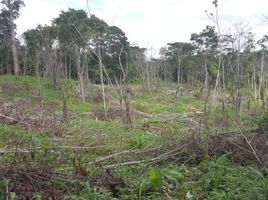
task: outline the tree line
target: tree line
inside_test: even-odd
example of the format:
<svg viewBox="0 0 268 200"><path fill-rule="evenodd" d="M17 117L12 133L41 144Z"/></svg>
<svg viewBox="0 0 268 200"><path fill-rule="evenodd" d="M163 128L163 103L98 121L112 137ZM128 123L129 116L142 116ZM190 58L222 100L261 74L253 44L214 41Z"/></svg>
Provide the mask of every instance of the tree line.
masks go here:
<svg viewBox="0 0 268 200"><path fill-rule="evenodd" d="M36 28L28 30L23 33L23 43L15 38L16 25L13 21L19 17L19 10L25 4L20 0L3 0L1 3L2 7L0 15L1 24L0 31L0 47L1 57L0 74L19 74L52 77L55 82L60 77L78 79L82 76L98 83L100 78L99 65L101 61L105 67L105 72L112 79L117 79L123 81L128 77L130 77L136 73L133 63L138 53L143 54L144 50L136 46L131 46L124 32L116 26L110 26L104 21L93 15L88 16L86 12L82 10L69 9L68 11L62 11L58 17L52 20L52 25L38 26ZM143 57L138 59L145 59L144 54Z"/></svg>
<svg viewBox="0 0 268 200"><path fill-rule="evenodd" d="M1 0L0 27L0 74L13 74L34 75L40 77L51 77L56 86L59 78L68 78L78 80L82 88L84 80L88 80L94 83L122 83L128 81L139 80L151 91L162 81L177 83L179 89L182 84L201 87L200 91L202 98L207 99L210 95L224 98L224 91L230 91L235 110L241 109L242 89L245 95L259 100L262 105L266 100L266 88L267 82L265 81L268 43L268 34L256 41L253 33L248 25L242 22L234 24L228 33L221 33L218 21L218 1L213 1L216 13L207 15L215 23L215 27L209 25L199 32L190 34L190 42L176 42L168 44L159 51L160 57L156 59L146 59L145 53L146 49L131 45L125 33L118 26L110 26L104 21L94 15L88 14L83 10L70 9L66 11L62 11L58 17L52 20L52 24L43 26L39 25L35 28L23 32L23 42L16 39L16 25L13 21L18 18L20 9L24 4L22 0Z"/></svg>

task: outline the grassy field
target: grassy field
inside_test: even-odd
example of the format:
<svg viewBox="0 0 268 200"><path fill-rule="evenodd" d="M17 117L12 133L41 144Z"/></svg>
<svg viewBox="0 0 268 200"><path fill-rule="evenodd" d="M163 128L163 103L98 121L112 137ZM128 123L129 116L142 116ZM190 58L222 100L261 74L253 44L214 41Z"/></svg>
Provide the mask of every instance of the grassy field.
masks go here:
<svg viewBox="0 0 268 200"><path fill-rule="evenodd" d="M223 112L220 105L215 108L213 115L203 112L204 102L195 97L194 93L188 92L175 99L175 86L165 87L157 92L149 93L140 85L128 85L133 92L130 96L131 118L131 128L125 124L125 104L120 105L120 100L111 86L105 87L107 98L107 118L104 117L102 103L101 89L98 85L86 84L86 102L82 102L77 83L69 80L61 80L59 84L63 89L67 102L68 120L64 120L63 113L64 103L62 93L59 89L55 89L51 81L32 77L8 76L0 76L0 199L127 199L259 199L268 199L268 180L266 167L260 165L260 161L264 163L260 154L254 154L255 144L261 145L266 141L251 134L234 135L230 133L242 131L235 121L235 113L228 104ZM241 119L241 123L245 129L256 127L261 116L257 106L247 110L245 103ZM246 143L249 136L252 143ZM265 146L262 152L266 152Z"/></svg>

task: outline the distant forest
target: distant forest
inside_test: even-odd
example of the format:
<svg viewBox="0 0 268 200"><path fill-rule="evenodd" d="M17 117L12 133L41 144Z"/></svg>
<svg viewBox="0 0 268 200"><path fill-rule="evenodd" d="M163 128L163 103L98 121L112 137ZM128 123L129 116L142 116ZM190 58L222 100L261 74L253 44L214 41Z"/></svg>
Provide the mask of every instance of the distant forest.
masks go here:
<svg viewBox="0 0 268 200"><path fill-rule="evenodd" d="M96 83L143 83L149 87L154 87L160 81L175 82L179 85L185 83L194 86L201 86L201 92L206 99L211 93L215 94L226 89L232 91L234 104L237 110L241 103L241 88L248 88L246 93L265 102L264 92L267 84L265 80L267 60L268 35L264 35L260 40L256 41L253 33L246 23L236 23L228 34L222 34L218 17L220 15L217 1L213 1L215 12L206 14L216 26L208 25L198 32L190 35L190 42L179 42L169 43L160 49L159 58L155 59L148 59L145 55L146 49L130 45L126 34L118 26L110 26L104 21L93 15L89 15L83 10L70 9L66 11L62 11L58 17L52 20L52 25L38 26L34 29L28 30L23 33L23 41L16 39L16 25L13 21L18 18L20 9L25 4L20 0L1 1L2 7L0 17L0 74L13 74L31 75L43 77L51 77L56 86L59 78L76 79L81 83L86 80Z"/></svg>

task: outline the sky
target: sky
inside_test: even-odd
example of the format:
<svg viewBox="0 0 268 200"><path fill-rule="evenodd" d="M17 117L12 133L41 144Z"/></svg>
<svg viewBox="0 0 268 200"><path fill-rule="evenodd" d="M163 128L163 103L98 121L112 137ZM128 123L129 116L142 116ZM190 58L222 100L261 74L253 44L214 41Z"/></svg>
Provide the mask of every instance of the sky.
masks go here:
<svg viewBox="0 0 268 200"><path fill-rule="evenodd" d="M126 34L131 44L147 48L152 55L156 55L159 49L168 43L175 42L189 42L191 33L198 33L202 31L206 25L215 25L213 21L209 19L205 12L206 9L208 13L214 13L215 9L212 4L212 0L88 0L91 13L104 20L110 25L115 25L122 29ZM257 39L268 32L268 16L266 19L264 15L268 14L268 0L219 0L219 22L223 33L227 33L232 32L232 28L233 24L241 22L245 23L256 35ZM24 0L26 6L21 11L21 15L17 21L17 31L19 36L29 28L34 28L39 24L43 25L50 24L52 19L58 16L61 10L65 11L69 8L82 9L88 11L87 6L87 0Z"/></svg>

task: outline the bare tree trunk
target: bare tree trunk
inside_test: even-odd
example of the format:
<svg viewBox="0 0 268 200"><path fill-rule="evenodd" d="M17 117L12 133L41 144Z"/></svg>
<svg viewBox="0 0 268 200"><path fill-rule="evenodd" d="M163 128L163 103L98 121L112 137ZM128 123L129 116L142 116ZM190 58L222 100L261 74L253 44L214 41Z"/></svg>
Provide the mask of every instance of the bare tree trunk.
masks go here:
<svg viewBox="0 0 268 200"><path fill-rule="evenodd" d="M207 102L209 95L209 74L207 66L207 53L205 56L205 66L204 64L205 70L205 81L204 85L203 98L205 100L204 111L205 113L207 110Z"/></svg>
<svg viewBox="0 0 268 200"><path fill-rule="evenodd" d="M50 55L51 60L50 58L50 67L52 67L52 76L54 88L57 88L58 84L58 67L57 58L57 54L55 49L51 50L54 52L52 53L54 54Z"/></svg>
<svg viewBox="0 0 268 200"><path fill-rule="evenodd" d="M14 17L11 11L10 12L10 23L11 29L10 27L11 35L11 45L13 57L14 73L15 75L19 75L20 71L20 67L19 64L17 50L16 45L16 41L15 34L16 36L14 22Z"/></svg>
<svg viewBox="0 0 268 200"><path fill-rule="evenodd" d="M121 60L121 56L124 48L122 45L118 59L120 66L123 76L122 82L125 82L126 78L126 74L123 68L123 66Z"/></svg>
<svg viewBox="0 0 268 200"><path fill-rule="evenodd" d="M151 93L150 80L149 69L149 65L147 61L146 64L146 74L147 88L148 92Z"/></svg>
<svg viewBox="0 0 268 200"><path fill-rule="evenodd" d="M222 58L221 51L222 51L220 46L220 51L218 59L218 69L216 79L214 90L213 94L212 103L212 107L214 107L216 103L216 100L218 93L220 81L221 61L221 56Z"/></svg>
<svg viewBox="0 0 268 200"><path fill-rule="evenodd" d="M10 57L10 52L8 52L6 60L6 65L5 63L6 69L6 73L8 74L12 74L12 70L10 66L8 65L10 65L9 61Z"/></svg>
<svg viewBox="0 0 268 200"><path fill-rule="evenodd" d="M36 55L34 56L36 56L36 60L35 73L36 77L39 77L40 76L39 67L39 62L40 64L39 59L39 55L36 51Z"/></svg>
<svg viewBox="0 0 268 200"><path fill-rule="evenodd" d="M253 68L253 85L254 97L256 100L258 95L257 92L257 81L256 76L257 78L256 73L256 66L254 63Z"/></svg>
<svg viewBox="0 0 268 200"><path fill-rule="evenodd" d="M1 61L1 75L5 74L4 73L4 54L2 54L1 59L2 63Z"/></svg>
<svg viewBox="0 0 268 200"><path fill-rule="evenodd" d="M206 99L208 97L209 93L209 74L207 66L207 55L205 55L205 66L204 64L205 70L205 76L204 91L204 99Z"/></svg>
<svg viewBox="0 0 268 200"><path fill-rule="evenodd" d="M264 54L264 50L262 50L261 66L260 76L259 81L259 102L262 107L264 103L264 91L265 91L263 82L264 78L263 69L264 71L264 59L265 55Z"/></svg>
<svg viewBox="0 0 268 200"><path fill-rule="evenodd" d="M69 59L68 72L68 79L71 79L72 77L72 55L70 52Z"/></svg>
<svg viewBox="0 0 268 200"><path fill-rule="evenodd" d="M28 55L27 49L24 54L24 58L23 67L23 75L25 76L27 73L27 53Z"/></svg>
<svg viewBox="0 0 268 200"><path fill-rule="evenodd" d="M178 55L178 62L177 75L177 81L178 87L181 81L181 57L182 56Z"/></svg>
<svg viewBox="0 0 268 200"><path fill-rule="evenodd" d="M98 56L99 60L100 74L100 78L102 90L103 101L103 105L104 113L105 118L107 118L106 101L105 89L104 85L103 70L103 65L102 61L101 50L100 43L98 43Z"/></svg>
<svg viewBox="0 0 268 200"><path fill-rule="evenodd" d="M220 82L220 78L222 61L222 49L223 49L221 41L221 30L219 22L219 10L217 1L213 1L212 3L214 4L215 8L215 17L212 16L214 15L209 15L207 14L210 19L216 24L218 30L219 44L219 48L218 63L218 67L216 80L214 90L212 97L212 108L214 109L216 105L216 102L218 94L219 86Z"/></svg>
<svg viewBox="0 0 268 200"><path fill-rule="evenodd" d="M178 64L177 69L177 84L176 95L176 99L178 99L178 97L181 92L181 87L180 89L181 85L180 87L181 79L181 56L179 52L177 59L178 63L176 64Z"/></svg>
<svg viewBox="0 0 268 200"><path fill-rule="evenodd" d="M59 87L60 94L62 101L62 113L63 121L66 122L68 121L68 115L67 102L66 95L64 89L64 87L62 86Z"/></svg>
<svg viewBox="0 0 268 200"><path fill-rule="evenodd" d="M63 71L64 76L67 80L68 76L67 73L68 75L67 69L68 71L67 66L67 59L66 54L64 51L63 54L64 58Z"/></svg>
<svg viewBox="0 0 268 200"><path fill-rule="evenodd" d="M222 58L222 86L223 92L224 94L225 86L225 67L224 58Z"/></svg>
<svg viewBox="0 0 268 200"><path fill-rule="evenodd" d="M133 128L132 124L131 111L131 107L130 94L131 90L130 88L126 88L124 92L125 92L124 100L125 104L126 117L125 121L127 126L127 128L131 128L131 129Z"/></svg>
<svg viewBox="0 0 268 200"><path fill-rule="evenodd" d="M85 95L84 88L83 77L83 73L81 67L81 57L80 50L77 46L75 49L76 53L76 65L77 73L79 84L80 90L80 94L82 98L82 101L85 102Z"/></svg>
<svg viewBox="0 0 268 200"><path fill-rule="evenodd" d="M241 69L240 62L240 51L238 51L237 54L237 62L236 79L236 89L235 104L235 108L236 116L239 123L240 121L240 120L241 114L240 116L241 108L241 93L240 89L241 83L241 71L240 67Z"/></svg>

